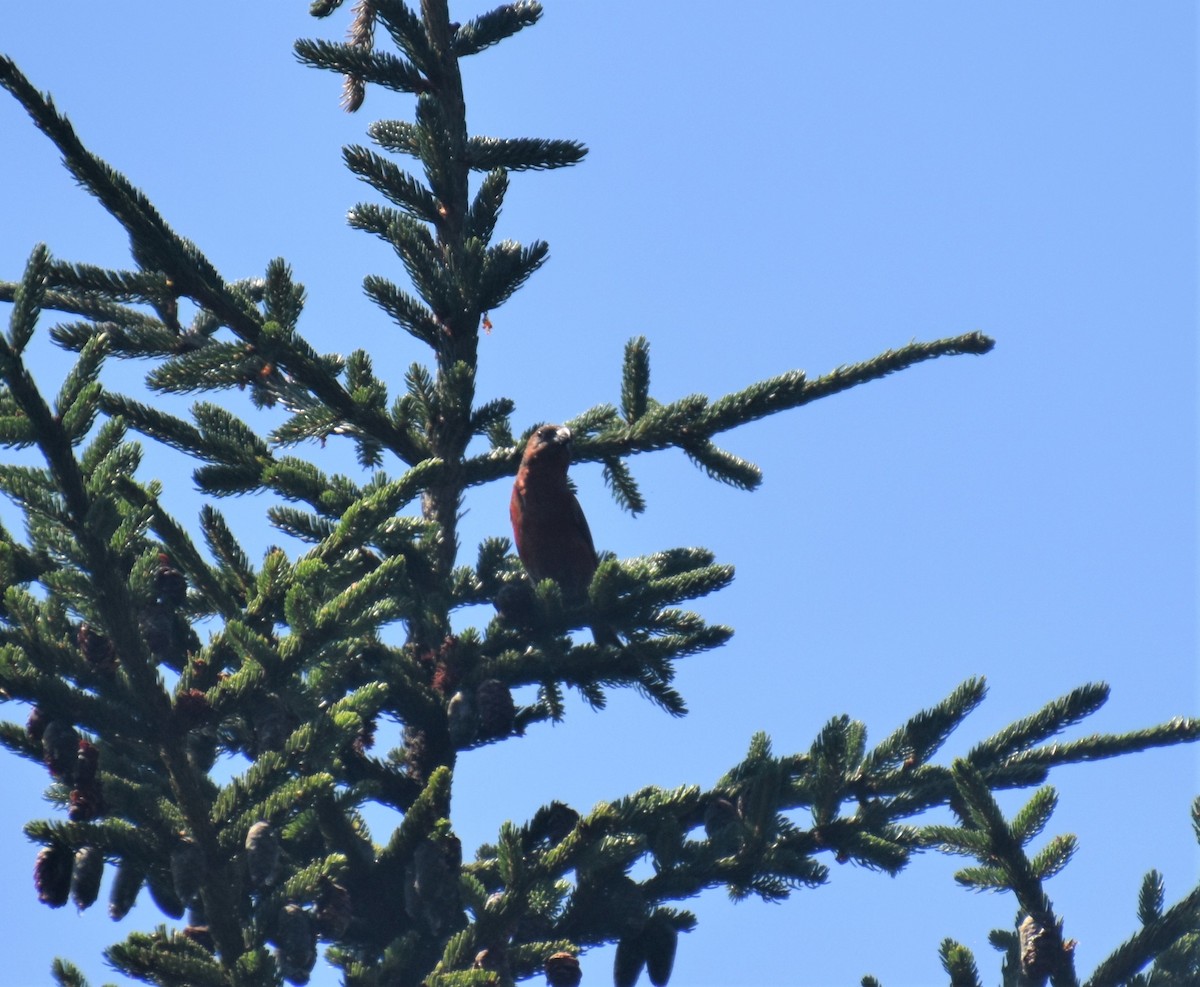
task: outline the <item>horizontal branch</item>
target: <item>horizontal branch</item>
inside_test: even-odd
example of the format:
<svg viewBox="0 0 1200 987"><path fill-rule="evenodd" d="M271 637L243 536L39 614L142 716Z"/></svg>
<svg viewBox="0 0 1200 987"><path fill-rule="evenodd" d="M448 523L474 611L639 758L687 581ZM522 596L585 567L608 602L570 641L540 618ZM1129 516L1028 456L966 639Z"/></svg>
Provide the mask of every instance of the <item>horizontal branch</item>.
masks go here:
<svg viewBox="0 0 1200 987"><path fill-rule="evenodd" d="M580 436L573 459L577 462L610 462L621 457L675 447L689 452L718 433L824 398L938 357L965 354L985 354L993 348L995 341L982 333L976 332L929 342L915 342L859 363L839 367L818 379L809 381L803 371L792 371L761 381L711 402L693 396L650 410L636 421L607 429L592 437ZM523 442L510 447L493 450L488 454L467 461L464 472L468 487L515 474L523 449ZM615 416L600 416L605 420L619 422Z"/></svg>

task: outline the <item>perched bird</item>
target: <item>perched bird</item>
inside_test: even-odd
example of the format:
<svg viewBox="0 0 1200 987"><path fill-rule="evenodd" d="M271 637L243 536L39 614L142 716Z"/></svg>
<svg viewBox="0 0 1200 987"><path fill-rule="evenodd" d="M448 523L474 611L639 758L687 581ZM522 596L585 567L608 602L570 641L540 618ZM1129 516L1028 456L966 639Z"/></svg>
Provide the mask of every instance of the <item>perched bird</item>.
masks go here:
<svg viewBox="0 0 1200 987"><path fill-rule="evenodd" d="M557 582L567 603L576 605L586 601L589 586L599 562L586 517L568 482L567 471L570 459L572 435L567 427L549 424L539 427L528 440L515 481L510 503L510 514L517 553L534 584L548 578ZM610 628L592 628L597 643L619 645L620 641Z"/></svg>

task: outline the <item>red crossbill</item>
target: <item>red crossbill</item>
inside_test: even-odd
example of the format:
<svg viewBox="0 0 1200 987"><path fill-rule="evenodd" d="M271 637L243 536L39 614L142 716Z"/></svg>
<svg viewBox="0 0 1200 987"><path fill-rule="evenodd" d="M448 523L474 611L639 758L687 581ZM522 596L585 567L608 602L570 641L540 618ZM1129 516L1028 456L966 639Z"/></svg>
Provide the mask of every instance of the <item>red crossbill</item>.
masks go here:
<svg viewBox="0 0 1200 987"><path fill-rule="evenodd" d="M589 586L598 565L598 559L586 517L568 482L567 471L570 459L572 434L567 427L549 424L539 427L528 440L514 484L510 505L510 514L517 553L534 584L548 578L557 582L567 603L577 605L586 601ZM619 645L620 641L610 628L592 628L597 643Z"/></svg>

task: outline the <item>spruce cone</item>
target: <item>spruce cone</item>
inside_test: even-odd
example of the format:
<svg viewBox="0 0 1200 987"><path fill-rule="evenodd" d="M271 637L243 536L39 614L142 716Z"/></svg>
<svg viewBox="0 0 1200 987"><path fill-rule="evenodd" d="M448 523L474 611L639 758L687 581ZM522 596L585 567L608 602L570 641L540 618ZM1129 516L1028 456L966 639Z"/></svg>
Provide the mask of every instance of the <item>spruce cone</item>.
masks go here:
<svg viewBox="0 0 1200 987"><path fill-rule="evenodd" d="M635 987L646 962L644 947L640 934L635 933L621 938L618 942L614 960L614 971L613 978L615 987Z"/></svg>
<svg viewBox="0 0 1200 987"><path fill-rule="evenodd" d="M461 863L461 845L456 836L446 835L427 839L416 847L412 862L406 870L405 909L410 918L422 924L435 935L445 928L455 926L462 915L462 905L459 897L458 876Z"/></svg>
<svg viewBox="0 0 1200 987"><path fill-rule="evenodd" d="M59 908L66 904L69 896L74 859L74 855L65 844L52 844L39 851L35 864L34 879L39 901L53 908Z"/></svg>
<svg viewBox="0 0 1200 987"><path fill-rule="evenodd" d="M214 731L207 729L202 729L189 732L185 740L186 753L190 764L198 771L203 774L208 773L215 763L218 751L217 740Z"/></svg>
<svg viewBox="0 0 1200 987"><path fill-rule="evenodd" d="M504 948L485 948L476 954L472 969L501 972L507 968L507 957Z"/></svg>
<svg viewBox="0 0 1200 987"><path fill-rule="evenodd" d="M281 911L274 939L276 946L276 961L283 978L294 985L307 985L317 958L316 931L310 915L299 904L289 903Z"/></svg>
<svg viewBox="0 0 1200 987"><path fill-rule="evenodd" d="M545 961L544 968L546 974L548 987L578 987L582 978L582 974L578 960L573 954L564 951L554 953Z"/></svg>
<svg viewBox="0 0 1200 987"><path fill-rule="evenodd" d="M174 890L181 904L185 906L189 905L198 897L205 867L204 855L199 846L190 837L182 836L170 855L170 869Z"/></svg>
<svg viewBox="0 0 1200 987"><path fill-rule="evenodd" d="M171 565L168 557L164 554L159 554L159 567L155 574L154 581L154 589L157 600L165 605L176 609L183 606L186 602L188 585L186 579L182 573Z"/></svg>
<svg viewBox="0 0 1200 987"><path fill-rule="evenodd" d="M672 971L678 943L678 933L667 915L656 913L650 919L641 935L649 980L654 987L666 987Z"/></svg>
<svg viewBox="0 0 1200 987"><path fill-rule="evenodd" d="M180 919L184 915L185 905L180 900L174 888L173 881L166 875L159 873L153 873L148 876L147 886L154 903L164 914L173 919Z"/></svg>
<svg viewBox="0 0 1200 987"><path fill-rule="evenodd" d="M352 744L352 748L357 755L364 756L374 746L377 727L377 721L373 718L365 721Z"/></svg>
<svg viewBox="0 0 1200 987"><path fill-rule="evenodd" d="M99 749L88 740L80 740L77 747L75 768L73 773L75 787L71 790L68 812L69 820L78 822L90 821L104 814L105 805L98 775Z"/></svg>
<svg viewBox="0 0 1200 987"><path fill-rule="evenodd" d="M410 725L406 725L403 732L404 754L404 761L409 777L423 785L427 782L431 766L430 746L427 740L425 732Z"/></svg>
<svg viewBox="0 0 1200 987"><path fill-rule="evenodd" d="M85 910L97 900L104 867L104 853L96 847L83 847L76 852L74 856L70 887L71 898L80 911Z"/></svg>
<svg viewBox="0 0 1200 987"><path fill-rule="evenodd" d="M516 628L527 629L533 625L536 619L536 602L533 590L526 581L508 583L501 587L494 600L494 605L500 619L505 623Z"/></svg>
<svg viewBox="0 0 1200 987"><path fill-rule="evenodd" d="M479 733L482 740L508 736L512 731L516 713L516 709L510 689L502 682L496 679L488 679L478 685L475 694L475 702L479 723Z"/></svg>
<svg viewBox="0 0 1200 987"><path fill-rule="evenodd" d="M105 635L97 631L85 622L80 625L77 635L77 643L81 653L90 666L97 671L106 674L113 672L117 666L117 659L114 646L110 639Z"/></svg>
<svg viewBox="0 0 1200 987"><path fill-rule="evenodd" d="M146 644L155 660L174 666L182 665L183 651L177 639L173 612L161 604L156 603L142 610L139 615L139 626Z"/></svg>
<svg viewBox="0 0 1200 987"><path fill-rule="evenodd" d="M30 741L36 744L41 743L46 728L50 720L47 714L39 707L35 706L31 711L27 720L26 729L27 735Z"/></svg>
<svg viewBox="0 0 1200 987"><path fill-rule="evenodd" d="M182 728L189 731L205 725L212 717L212 708L205 693L198 689L192 688L174 695L174 716Z"/></svg>
<svg viewBox="0 0 1200 987"><path fill-rule="evenodd" d="M325 875L322 879L320 896L317 901L314 914L320 936L330 940L339 940L345 935L353 916L352 902L348 889Z"/></svg>
<svg viewBox="0 0 1200 987"><path fill-rule="evenodd" d="M451 741L457 749L469 746L477 738L479 731L479 718L476 712L474 702L469 694L459 691L452 696L447 707L448 730Z"/></svg>
<svg viewBox="0 0 1200 987"><path fill-rule="evenodd" d="M98 818L103 815L106 807L101 789L98 782L94 781L86 785L79 785L71 790L69 797L68 818L73 822L87 822Z"/></svg>
<svg viewBox="0 0 1200 987"><path fill-rule="evenodd" d="M100 754L98 748L88 740L84 739L79 741L76 752L76 765L74 778L77 785L90 785L96 781Z"/></svg>
<svg viewBox="0 0 1200 987"><path fill-rule="evenodd" d="M56 779L68 782L73 779L77 761L80 736L72 725L62 720L55 720L46 725L42 735L43 761Z"/></svg>
<svg viewBox="0 0 1200 987"><path fill-rule="evenodd" d="M256 755L265 751L281 750L292 730L289 714L283 700L277 696L272 694L267 696L264 705L254 713L253 722Z"/></svg>
<svg viewBox="0 0 1200 987"><path fill-rule="evenodd" d="M278 837L271 825L265 821L258 821L250 827L245 842L246 857L249 877L252 886L258 888L264 887L272 883L279 863L281 849Z"/></svg>
<svg viewBox="0 0 1200 987"><path fill-rule="evenodd" d="M115 921L122 919L133 906L144 881L144 872L126 860L119 863L110 894L109 915Z"/></svg>

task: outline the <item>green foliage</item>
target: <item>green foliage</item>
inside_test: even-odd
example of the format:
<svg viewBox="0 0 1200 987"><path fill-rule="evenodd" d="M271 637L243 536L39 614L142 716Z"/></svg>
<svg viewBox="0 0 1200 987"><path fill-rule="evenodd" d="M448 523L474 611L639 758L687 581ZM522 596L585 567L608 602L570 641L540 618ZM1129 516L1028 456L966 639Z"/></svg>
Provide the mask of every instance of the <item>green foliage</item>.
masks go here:
<svg viewBox="0 0 1200 987"><path fill-rule="evenodd" d="M298 41L300 60L346 76L346 107L355 109L367 84L417 96L414 119L376 122L367 133L382 151L415 159L411 172L363 145L344 149L345 165L390 204L367 201L351 209L350 224L383 239L400 259L413 291L372 274L365 293L423 348L401 382L380 377L367 351L321 355L300 334L305 295L284 260L271 260L262 278L225 281L197 247L174 232L133 184L85 148L66 119L4 58L0 81L56 145L74 176L129 234L134 271L64 263L36 247L19 282L0 286L12 309L0 345L0 444L38 451L42 465L0 464L0 490L26 514L26 541L0 530L0 695L35 707L28 724L0 723L0 745L49 769L53 820L30 822L26 833L43 848L36 877L43 902L91 904L102 866L117 867L109 913L123 920L144 886L163 913L188 924L133 933L106 954L117 969L153 984L245 986L305 982L321 943L349 986L513 984L602 943L616 943L616 983L668 983L680 941L697 919L674 904L709 889L776 902L828 880L827 858L894 875L929 848L975 858L957 877L967 887L1015 893L1021 910L1015 930L993 933L1008 982L1075 982L1071 950L1043 885L1071 861L1073 837L1055 836L1030 855L1058 801L1051 787L1038 788L1010 822L991 793L1042 784L1052 767L1197 739L1197 720L1063 742L1055 738L1104 704L1106 686L1084 686L984 740L949 767L932 758L985 696L983 679L971 679L871 747L863 723L835 715L804 753L775 755L765 734L711 787L647 788L584 812L554 801L465 860L453 828L452 789L458 751L514 739L541 721L565 718L567 688L601 710L611 689L631 689L673 716L687 711L674 682L677 662L722 645L732 634L682 607L730 583L734 569L698 547L601 560L585 600L568 602L552 579L530 586L507 538L486 539L469 565L459 560L457 523L467 490L512 476L521 454L508 397L476 400L478 329L548 258L547 244L493 240L511 172L572 166L587 154L578 140L470 135L458 63L538 21L541 5L522 0L454 25L444 1L359 0L347 42ZM571 422L579 460L600 462L615 500L635 514L647 506L629 463L634 455L678 447L711 478L752 491L762 471L712 441L716 435L939 356L988 352L992 340L974 333L900 348L813 380L793 370L712 400L701 394L663 402L651 396L649 341L630 339L620 374L620 404L583 409ZM198 540L163 504L161 485L137 478L142 453L129 431L186 454L207 497L268 492L267 519L304 548L294 556L274 547L256 565L212 503L201 509ZM1162 878L1150 874L1138 900L1139 930L1099 967L1091 983L1195 983L1200 891L1166 907ZM48 335L78 357L49 402L28 374L28 351L46 309L77 316ZM104 386L106 360L151 359L147 388L172 395L200 395L187 419ZM361 474L331 476L303 455L308 443L351 441ZM952 985L980 983L973 955L947 939L940 954ZM262 434L234 408L233 391L282 419ZM496 606L485 627L451 626L451 614L482 603ZM378 840L363 821L368 805L392 810L396 825ZM372 753L379 727L401 724L402 745L380 757ZM578 641L578 631L599 624L621 635L620 646ZM80 972L61 959L53 969L58 984L84 987ZM928 810L949 805L958 825L920 825ZM331 16L341 0L316 0L313 15ZM196 308L190 326L179 324L180 299ZM378 24L399 54L374 47Z"/></svg>
<svg viewBox="0 0 1200 987"><path fill-rule="evenodd" d="M970 951L952 940L946 939L941 944L939 952L943 968L949 976L950 987L982 987L975 961Z"/></svg>

